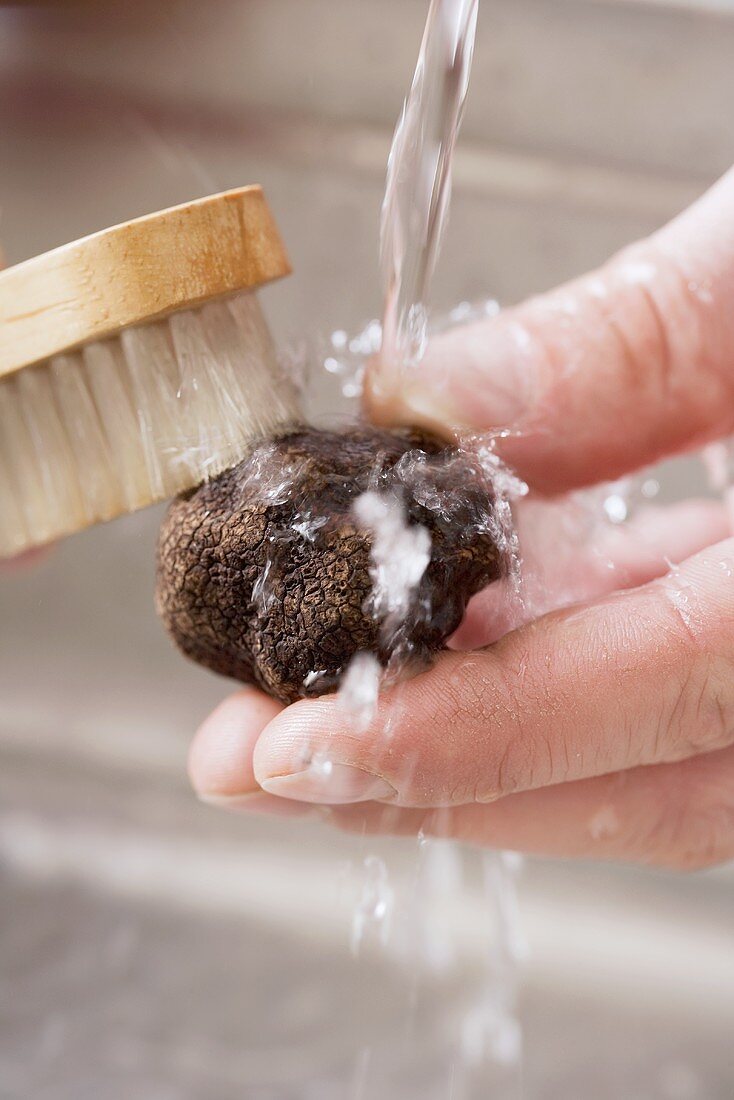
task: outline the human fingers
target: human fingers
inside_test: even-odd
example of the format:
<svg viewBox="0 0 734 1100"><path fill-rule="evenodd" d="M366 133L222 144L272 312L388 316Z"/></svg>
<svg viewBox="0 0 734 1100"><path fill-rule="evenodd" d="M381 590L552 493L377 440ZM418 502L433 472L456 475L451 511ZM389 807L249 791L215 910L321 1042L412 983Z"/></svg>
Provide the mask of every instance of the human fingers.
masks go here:
<svg viewBox="0 0 734 1100"><path fill-rule="evenodd" d="M468 654L444 653L433 668L384 694L370 728L362 733L334 697L298 703L277 715L264 729L254 747L254 776L267 792L302 801L336 803L375 800L422 808L490 801L511 793L601 775L645 764L669 762L728 746L734 737L734 539L692 557L658 581L581 608L555 613L509 634L490 649ZM311 764L327 759L329 768Z"/></svg>
<svg viewBox="0 0 734 1100"><path fill-rule="evenodd" d="M697 869L734 858L734 749L730 748L675 763L636 768L610 775L514 794L487 805L473 804L436 810L412 810L373 802L329 808L327 819L340 829L361 834L424 835L457 839L481 846L555 857L620 860L686 870Z"/></svg>
<svg viewBox="0 0 734 1100"><path fill-rule="evenodd" d="M189 751L188 768L191 784L201 800L221 809L282 816L300 816L308 813L310 807L276 798L263 792L255 780L251 762L254 745L262 729L282 709L281 705L255 689L248 688L234 693L223 701L201 725L195 736Z"/></svg>
<svg viewBox="0 0 734 1100"><path fill-rule="evenodd" d="M420 425L447 435L512 428L510 436L499 444L500 453L535 489L551 493L616 477L665 456L734 430L734 312L728 307L734 296L734 170L690 208L650 238L624 250L598 271L485 321L452 330L434 339L417 369L376 361L367 374L366 401L373 417L382 423Z"/></svg>
<svg viewBox="0 0 734 1100"><path fill-rule="evenodd" d="M671 563L678 563L702 549L724 539L731 531L727 510L719 501L692 500L665 506L645 506L627 523L616 525L594 517L584 494L575 494L568 501L549 502L536 499L523 501L517 506L516 519L523 564L523 600L512 599L510 580L490 586L471 600L463 622L451 640L452 649L470 650L491 644L511 630L552 610L596 599L613 591L638 586L666 573Z"/></svg>

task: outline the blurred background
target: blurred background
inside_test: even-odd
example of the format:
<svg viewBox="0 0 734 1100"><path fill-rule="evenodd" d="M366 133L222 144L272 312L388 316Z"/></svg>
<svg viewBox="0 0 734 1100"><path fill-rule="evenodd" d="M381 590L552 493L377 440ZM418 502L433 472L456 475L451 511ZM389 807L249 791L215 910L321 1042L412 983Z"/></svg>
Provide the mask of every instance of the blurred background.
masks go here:
<svg viewBox="0 0 734 1100"><path fill-rule="evenodd" d="M155 509L68 540L39 569L0 578L0 1098L193 1100L521 1096L546 1100L729 1100L734 1093L734 874L729 867L691 877L529 860L519 880L519 921L528 942L517 1011L524 1032L524 1068L479 1067L462 1093L448 1042L491 970L488 994L512 1017L516 992L499 932L513 894L484 896L478 859L468 854L461 865L439 852L417 875L430 900L432 876L449 876L441 908L454 952L428 979L374 943L354 958L352 895L361 896L373 851L385 858L398 899L416 882L416 844L364 842L312 826L227 817L195 803L185 780L186 746L195 726L229 686L179 658L161 632L152 605L154 544L161 512ZM0 240L9 264L113 223L230 186L262 182L292 257L296 275L260 295L279 344L298 348L305 337L358 327L380 311L376 231L391 133L413 71L427 0L155 0L95 3L0 5ZM580 272L674 215L730 165L734 154L734 4L727 0L482 0L473 82L458 156L451 230L437 276L436 307L489 295L508 303ZM663 476L663 492L674 497L694 485L695 469L683 463Z"/></svg>

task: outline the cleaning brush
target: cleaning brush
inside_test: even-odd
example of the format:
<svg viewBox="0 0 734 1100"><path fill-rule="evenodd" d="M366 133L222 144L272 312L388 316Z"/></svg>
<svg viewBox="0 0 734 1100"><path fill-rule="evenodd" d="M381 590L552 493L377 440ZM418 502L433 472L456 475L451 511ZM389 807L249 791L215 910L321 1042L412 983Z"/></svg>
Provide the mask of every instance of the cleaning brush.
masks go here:
<svg viewBox="0 0 734 1100"><path fill-rule="evenodd" d="M238 462L254 442L300 420L295 393L279 366L254 288L290 272L289 262L260 187L249 187L220 194L131 221L67 245L0 273L0 559L191 489Z"/></svg>

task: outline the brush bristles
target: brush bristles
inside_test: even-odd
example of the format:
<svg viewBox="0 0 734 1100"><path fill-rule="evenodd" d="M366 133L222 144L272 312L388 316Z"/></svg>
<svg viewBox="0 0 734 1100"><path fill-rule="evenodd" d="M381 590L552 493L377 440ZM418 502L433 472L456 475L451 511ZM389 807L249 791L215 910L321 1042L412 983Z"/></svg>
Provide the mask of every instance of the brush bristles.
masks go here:
<svg viewBox="0 0 734 1100"><path fill-rule="evenodd" d="M270 336L254 292L245 292L234 298L173 315L164 320L125 330L118 336L24 370L0 383L0 557L7 557L192 488L239 461L254 441L299 421L296 395L276 362Z"/></svg>

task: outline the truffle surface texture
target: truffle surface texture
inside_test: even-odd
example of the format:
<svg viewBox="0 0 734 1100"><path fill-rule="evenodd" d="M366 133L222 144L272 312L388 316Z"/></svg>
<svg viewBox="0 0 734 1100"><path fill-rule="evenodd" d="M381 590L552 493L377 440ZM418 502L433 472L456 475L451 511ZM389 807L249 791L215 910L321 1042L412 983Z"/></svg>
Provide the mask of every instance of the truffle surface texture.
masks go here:
<svg viewBox="0 0 734 1100"><path fill-rule="evenodd" d="M505 565L495 499L489 477L477 460L422 433L398 434L370 428L356 428L343 432L304 429L257 446L240 464L172 503L162 524L158 552L156 606L169 632L183 653L217 673L257 686L283 703L333 690L356 652L374 653L384 666L396 653L421 661L438 651L460 622L469 598L502 574ZM392 622L376 613L373 598L372 532L359 525L352 506L366 490L399 500L407 525L422 525L430 534L430 560L409 601L408 611Z"/></svg>

